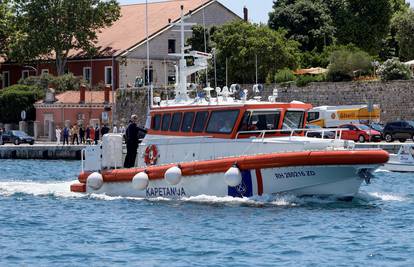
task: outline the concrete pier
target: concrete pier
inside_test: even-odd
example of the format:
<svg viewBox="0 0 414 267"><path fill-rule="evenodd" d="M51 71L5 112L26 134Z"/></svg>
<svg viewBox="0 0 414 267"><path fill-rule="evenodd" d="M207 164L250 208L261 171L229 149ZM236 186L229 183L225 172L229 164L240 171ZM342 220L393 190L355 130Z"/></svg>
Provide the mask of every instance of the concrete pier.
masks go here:
<svg viewBox="0 0 414 267"><path fill-rule="evenodd" d="M58 159L77 160L81 160L81 150L87 146L85 145L75 145L57 146L56 144L48 143L38 144L33 145L23 144L17 146L12 144L7 144L0 147L0 159L49 159L54 160Z"/></svg>
<svg viewBox="0 0 414 267"><path fill-rule="evenodd" d="M393 142L389 143L385 142L380 142L376 143L356 143L356 148L361 149L367 148L370 149L382 149L390 153L394 153L394 154L398 153L399 149L400 149L401 145L410 145L414 147L414 143L412 142L407 142L403 143L397 142Z"/></svg>

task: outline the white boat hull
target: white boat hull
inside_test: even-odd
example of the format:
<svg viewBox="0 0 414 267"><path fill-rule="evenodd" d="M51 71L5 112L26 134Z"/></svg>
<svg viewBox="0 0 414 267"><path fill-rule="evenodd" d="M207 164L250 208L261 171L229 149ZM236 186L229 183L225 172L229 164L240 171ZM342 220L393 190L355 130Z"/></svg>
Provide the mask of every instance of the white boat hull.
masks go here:
<svg viewBox="0 0 414 267"><path fill-rule="evenodd" d="M99 190L94 190L87 186L87 193L91 193L104 194L112 196L137 197L148 198L171 198L175 199L203 195L211 195L221 197L229 196L238 197L250 197L254 196L282 194L286 193L299 196L305 195L334 196L339 198L355 196L358 192L361 184L364 180L359 174L361 170L367 170L371 172L376 169L379 165L336 165L331 166L306 166L275 168L245 171L242 172L242 183L236 187L229 187L225 182L224 177L224 173L215 173L206 175L202 175L183 177L180 183L175 186L170 185L165 179L155 180L151 180L148 187L144 190L138 190L134 189L131 182L126 182L104 183Z"/></svg>
<svg viewBox="0 0 414 267"><path fill-rule="evenodd" d="M395 172L414 172L414 164L407 164L398 162L390 161L385 164L379 169Z"/></svg>

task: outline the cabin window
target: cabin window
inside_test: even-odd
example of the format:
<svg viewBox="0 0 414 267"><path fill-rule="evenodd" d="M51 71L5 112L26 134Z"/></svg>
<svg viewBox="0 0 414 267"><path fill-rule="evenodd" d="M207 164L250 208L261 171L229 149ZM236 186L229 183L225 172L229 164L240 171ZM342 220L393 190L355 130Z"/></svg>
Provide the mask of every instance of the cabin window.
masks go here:
<svg viewBox="0 0 414 267"><path fill-rule="evenodd" d="M169 114L164 114L162 118L162 128L161 126L162 131L168 131L170 126L171 118L171 114L167 113Z"/></svg>
<svg viewBox="0 0 414 267"><path fill-rule="evenodd" d="M161 122L161 115L158 114L158 115L153 116L152 119L152 124L151 126L152 130L156 130L156 131L160 130Z"/></svg>
<svg viewBox="0 0 414 267"><path fill-rule="evenodd" d="M181 130L183 132L190 132L193 124L194 116L195 118L195 113L193 112L185 112L184 115Z"/></svg>
<svg viewBox="0 0 414 267"><path fill-rule="evenodd" d="M240 131L257 131L270 130L274 130L278 129L278 127L280 119L280 111L255 111L251 112L246 112L245 117L244 115L243 121L240 127Z"/></svg>
<svg viewBox="0 0 414 267"><path fill-rule="evenodd" d="M200 111L202 112L197 112L193 128L193 132L203 132L205 127L206 122L208 117L208 112L206 111Z"/></svg>
<svg viewBox="0 0 414 267"><path fill-rule="evenodd" d="M170 131L178 132L180 129L182 117L182 113L174 113L172 119L171 125L170 127Z"/></svg>
<svg viewBox="0 0 414 267"><path fill-rule="evenodd" d="M307 122L308 120L308 122L318 120L320 116L319 112L308 112Z"/></svg>
<svg viewBox="0 0 414 267"><path fill-rule="evenodd" d="M285 116L283 124L283 129L300 129L303 127L304 117L304 112L302 111L287 111L285 114Z"/></svg>
<svg viewBox="0 0 414 267"><path fill-rule="evenodd" d="M225 111L212 111L210 119L206 131L209 133L216 133L227 134L231 133L233 129L239 114L239 110L227 110Z"/></svg>

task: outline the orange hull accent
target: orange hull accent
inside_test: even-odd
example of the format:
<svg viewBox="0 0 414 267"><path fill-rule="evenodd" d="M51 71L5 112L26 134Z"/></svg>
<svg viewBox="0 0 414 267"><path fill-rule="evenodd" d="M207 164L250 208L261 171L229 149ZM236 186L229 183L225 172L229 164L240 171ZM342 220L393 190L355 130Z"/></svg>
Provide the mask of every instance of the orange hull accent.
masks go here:
<svg viewBox="0 0 414 267"><path fill-rule="evenodd" d="M71 191L74 192L81 193L85 193L86 191L86 184L84 183L75 183L77 184L72 184L70 188Z"/></svg>
<svg viewBox="0 0 414 267"><path fill-rule="evenodd" d="M232 157L221 159L189 162L178 164L171 164L159 166L152 166L145 168L140 168L122 169L103 171L102 174L104 182L130 182L136 174L141 172L146 171L150 180L163 179L165 173L170 167L179 165L182 171L182 176L188 176L201 175L215 173L224 173L235 163L241 170L245 170L301 166L334 165L347 165L382 164L387 162L389 158L389 154L385 151L381 150L374 151L370 150L361 150L359 151L312 151L279 153L236 157ZM84 172L79 175L79 181L86 185L86 180L90 173Z"/></svg>

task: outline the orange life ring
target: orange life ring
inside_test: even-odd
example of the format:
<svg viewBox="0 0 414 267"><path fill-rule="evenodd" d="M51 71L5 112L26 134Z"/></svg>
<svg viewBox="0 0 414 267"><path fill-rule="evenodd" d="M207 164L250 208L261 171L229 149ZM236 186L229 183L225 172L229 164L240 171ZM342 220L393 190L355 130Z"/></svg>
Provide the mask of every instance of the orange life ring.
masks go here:
<svg viewBox="0 0 414 267"><path fill-rule="evenodd" d="M150 145L146 148L145 153L145 157L144 159L147 166L154 165L156 164L158 157L158 150L156 145Z"/></svg>

